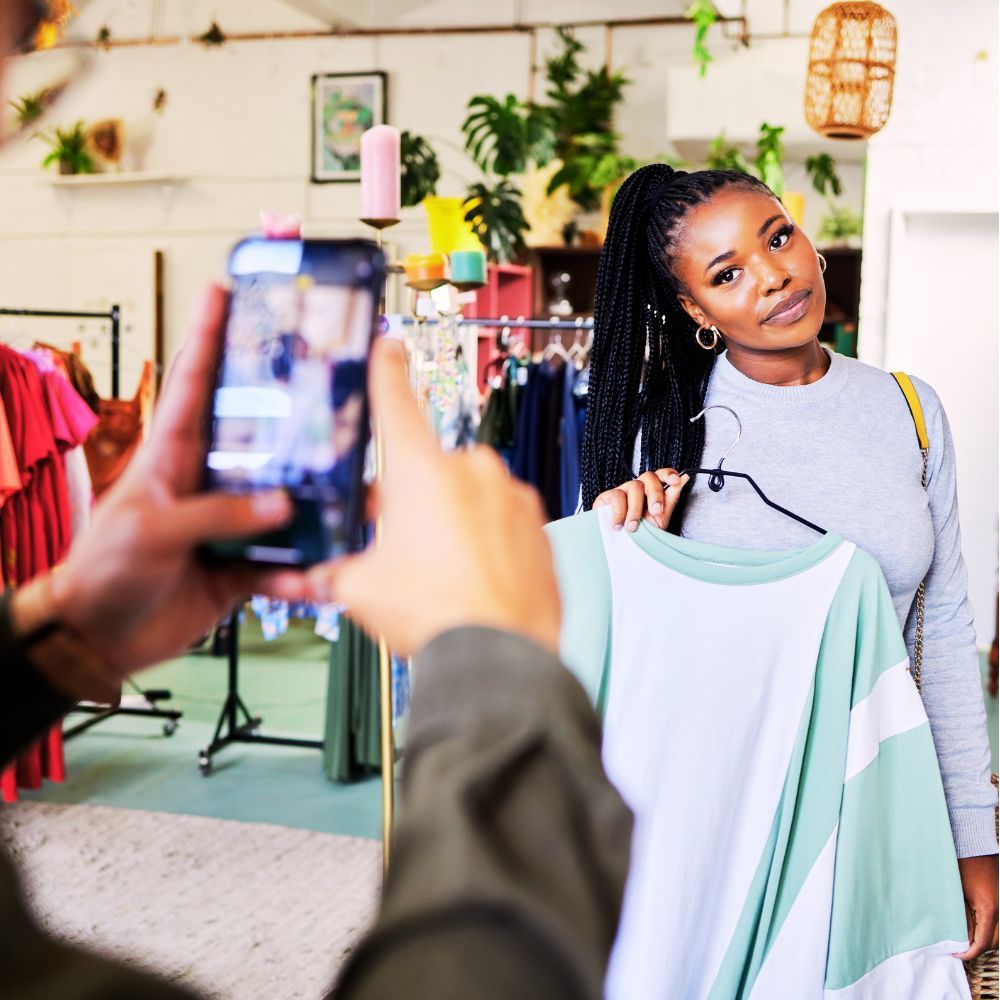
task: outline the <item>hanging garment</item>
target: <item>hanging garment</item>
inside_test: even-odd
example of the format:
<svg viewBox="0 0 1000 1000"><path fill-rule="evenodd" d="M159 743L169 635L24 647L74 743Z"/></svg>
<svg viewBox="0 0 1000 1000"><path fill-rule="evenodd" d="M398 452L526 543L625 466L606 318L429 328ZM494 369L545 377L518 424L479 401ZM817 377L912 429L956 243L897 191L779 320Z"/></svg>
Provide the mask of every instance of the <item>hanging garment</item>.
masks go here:
<svg viewBox="0 0 1000 1000"><path fill-rule="evenodd" d="M580 412L586 408L586 394L577 392L583 375L572 363L567 368L564 384L563 405L561 417L560 456L560 487L561 509L559 516L567 517L578 511L580 499L580 449L582 437L580 430Z"/></svg>
<svg viewBox="0 0 1000 1000"><path fill-rule="evenodd" d="M80 345L75 345L74 352L68 352L54 346L41 342L36 342L34 347L51 353L78 394L96 415L99 411L100 398L96 390L92 373L76 351Z"/></svg>
<svg viewBox="0 0 1000 1000"><path fill-rule="evenodd" d="M550 525L564 608L563 656L604 715L603 757L607 772L635 814L631 864L619 931L607 974L608 998L855 1000L969 998L963 965L951 955L967 948L964 900L936 755L922 703L909 673L906 651L887 585L874 558L831 532L805 550L764 552L718 547L667 534L643 522L636 533L611 530L609 511L601 509Z"/></svg>
<svg viewBox="0 0 1000 1000"><path fill-rule="evenodd" d="M131 400L101 399L98 408L99 424L87 440L86 453L95 495L99 496L118 479L142 441L144 421L151 407L152 391L152 364L148 361L144 366L137 391Z"/></svg>
<svg viewBox="0 0 1000 1000"><path fill-rule="evenodd" d="M345 616L341 621L339 638L331 644L327 693L327 707L324 737L324 769L331 781L346 782L378 769L381 761L380 736L380 687L378 646L363 630Z"/></svg>

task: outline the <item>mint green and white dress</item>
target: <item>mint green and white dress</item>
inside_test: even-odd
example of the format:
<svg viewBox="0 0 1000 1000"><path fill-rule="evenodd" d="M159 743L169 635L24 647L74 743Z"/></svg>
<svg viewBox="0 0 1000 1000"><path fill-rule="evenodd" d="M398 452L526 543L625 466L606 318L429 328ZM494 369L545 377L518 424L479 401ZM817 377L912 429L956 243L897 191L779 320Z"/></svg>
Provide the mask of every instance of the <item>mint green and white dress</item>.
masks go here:
<svg viewBox="0 0 1000 1000"><path fill-rule="evenodd" d="M606 508L549 525L564 604L563 655L604 717L603 757L609 776L635 814L631 867L605 990L610 1000L786 1000L941 1000L970 997L962 965L952 954L968 948L963 896L935 750L887 585L875 560L839 535L829 534L799 552L760 552L718 547L663 533L644 523L636 534L612 530Z"/></svg>

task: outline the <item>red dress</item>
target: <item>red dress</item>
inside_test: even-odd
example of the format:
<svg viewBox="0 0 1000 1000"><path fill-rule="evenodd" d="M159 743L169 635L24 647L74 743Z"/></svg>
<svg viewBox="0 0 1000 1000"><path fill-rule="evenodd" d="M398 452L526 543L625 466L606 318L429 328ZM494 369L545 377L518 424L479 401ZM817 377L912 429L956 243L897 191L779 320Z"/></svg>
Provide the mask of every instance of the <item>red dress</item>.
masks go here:
<svg viewBox="0 0 1000 1000"><path fill-rule="evenodd" d="M0 344L0 396L10 449L14 457L20 490L9 491L14 477L4 465L4 443L0 439L0 494L5 500L0 507L0 569L5 587L14 588L51 569L65 557L70 543L70 509L62 451L81 444L95 419L82 416L87 404L70 399L71 387L50 380L64 378L53 371L40 372L37 363ZM0 774L0 793L4 801L15 801L18 787L39 788L44 776L58 782L66 777L60 723Z"/></svg>

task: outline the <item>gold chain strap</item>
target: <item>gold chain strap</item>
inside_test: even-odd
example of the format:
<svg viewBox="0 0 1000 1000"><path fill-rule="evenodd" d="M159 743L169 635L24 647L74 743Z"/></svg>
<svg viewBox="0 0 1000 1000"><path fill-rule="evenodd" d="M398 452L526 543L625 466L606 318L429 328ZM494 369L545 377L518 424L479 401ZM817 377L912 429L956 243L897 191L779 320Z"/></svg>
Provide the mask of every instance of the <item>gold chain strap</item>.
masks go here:
<svg viewBox="0 0 1000 1000"><path fill-rule="evenodd" d="M921 672L923 641L923 632L925 593L925 582L923 579L916 590L916 628L914 644L913 665L913 677L919 692L921 686ZM922 474L922 487L926 490L927 484L928 448L921 448L922 461L923 465Z"/></svg>

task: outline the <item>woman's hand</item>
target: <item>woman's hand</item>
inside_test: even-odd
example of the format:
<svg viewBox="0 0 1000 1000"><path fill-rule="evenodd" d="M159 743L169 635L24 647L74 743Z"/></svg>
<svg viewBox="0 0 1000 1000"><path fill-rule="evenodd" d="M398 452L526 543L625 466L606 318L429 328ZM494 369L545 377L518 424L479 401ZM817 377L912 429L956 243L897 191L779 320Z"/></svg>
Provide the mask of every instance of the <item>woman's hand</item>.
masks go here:
<svg viewBox="0 0 1000 1000"><path fill-rule="evenodd" d="M997 947L998 907L998 856L994 854L960 859L958 863L965 897L970 947L968 951L956 956L964 961L970 961L989 949Z"/></svg>
<svg viewBox="0 0 1000 1000"><path fill-rule="evenodd" d="M653 472L648 470L638 478L599 495L593 504L594 508L610 506L612 510L612 528L619 530L624 526L629 532L638 530L640 520L645 519L662 530L666 530L684 487L691 478L687 475L682 477L672 468L662 468Z"/></svg>

